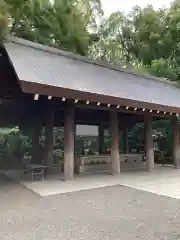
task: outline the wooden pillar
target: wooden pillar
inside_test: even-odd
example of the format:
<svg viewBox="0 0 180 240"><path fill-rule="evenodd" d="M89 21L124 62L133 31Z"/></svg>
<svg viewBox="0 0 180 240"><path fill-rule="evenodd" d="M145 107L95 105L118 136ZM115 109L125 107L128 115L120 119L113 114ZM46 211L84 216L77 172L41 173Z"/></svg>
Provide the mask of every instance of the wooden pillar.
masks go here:
<svg viewBox="0 0 180 240"><path fill-rule="evenodd" d="M55 147L56 143L56 130L54 126L53 131L53 144Z"/></svg>
<svg viewBox="0 0 180 240"><path fill-rule="evenodd" d="M74 157L76 157L76 124L74 120Z"/></svg>
<svg viewBox="0 0 180 240"><path fill-rule="evenodd" d="M74 144L75 136L74 138L75 132L74 134L75 129L74 122L74 106L72 105L68 105L66 108L65 116L64 133L64 180L72 180L74 176Z"/></svg>
<svg viewBox="0 0 180 240"><path fill-rule="evenodd" d="M144 115L145 132L145 147L146 159L147 169L148 171L152 171L154 167L154 156L153 145L152 128L152 120L151 116L147 115L145 117Z"/></svg>
<svg viewBox="0 0 180 240"><path fill-rule="evenodd" d="M174 166L179 169L180 167L180 159L179 152L180 154L179 149L180 151L179 146L179 130L178 121L176 117L175 116L172 120L172 139L173 137L172 142L172 157Z"/></svg>
<svg viewBox="0 0 180 240"><path fill-rule="evenodd" d="M104 145L104 124L101 123L98 127L98 137L99 151L100 154L105 152Z"/></svg>
<svg viewBox="0 0 180 240"><path fill-rule="evenodd" d="M52 172L51 171L53 164L53 158L54 142L54 113L53 111L49 111L49 114L48 112L46 118L45 135L45 164L47 165L48 171L48 172Z"/></svg>
<svg viewBox="0 0 180 240"><path fill-rule="evenodd" d="M36 164L41 164L42 162L40 148L39 142L39 138L41 130L41 122L39 117L38 117L31 122L33 122L32 135L32 156L31 163Z"/></svg>
<svg viewBox="0 0 180 240"><path fill-rule="evenodd" d="M129 148L128 135L128 129L129 128L125 127L124 132L124 151L125 153L129 153Z"/></svg>
<svg viewBox="0 0 180 240"><path fill-rule="evenodd" d="M112 111L111 113L110 111L110 126L112 139L111 152L112 170L112 174L115 175L120 174L120 163L119 146L119 139L118 132L119 134L118 123L118 117L117 112Z"/></svg>

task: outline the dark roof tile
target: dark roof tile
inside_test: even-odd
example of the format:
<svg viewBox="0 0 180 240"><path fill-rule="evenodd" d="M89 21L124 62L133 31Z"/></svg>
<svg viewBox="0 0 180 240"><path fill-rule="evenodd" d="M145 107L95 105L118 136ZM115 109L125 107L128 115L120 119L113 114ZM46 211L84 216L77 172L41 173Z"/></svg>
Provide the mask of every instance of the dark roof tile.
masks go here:
<svg viewBox="0 0 180 240"><path fill-rule="evenodd" d="M84 92L121 98L157 104L165 106L172 106L180 108L180 89L166 81L165 82L154 77L137 74L124 69L116 69L108 65L91 61L86 58L48 47L20 39L14 38L9 38L5 43L5 47L19 79L24 81L37 83L52 86L80 91Z"/></svg>

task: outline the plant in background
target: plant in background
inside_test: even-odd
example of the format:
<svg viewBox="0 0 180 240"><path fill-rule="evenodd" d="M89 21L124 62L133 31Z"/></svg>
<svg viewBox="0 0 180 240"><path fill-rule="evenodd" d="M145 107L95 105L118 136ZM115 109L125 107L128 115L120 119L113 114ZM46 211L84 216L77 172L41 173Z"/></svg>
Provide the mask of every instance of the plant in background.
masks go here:
<svg viewBox="0 0 180 240"><path fill-rule="evenodd" d="M0 0L0 40L1 42L4 38L6 34L8 29L9 15L9 6L3 1L5 0Z"/></svg>
<svg viewBox="0 0 180 240"><path fill-rule="evenodd" d="M8 18L10 22L9 27L10 34L33 41L47 45L53 46L58 48L77 53L83 55L87 55L89 43L91 40L91 35L89 32L89 28L94 31L97 27L96 21L96 17L100 16L103 14L100 0L79 0L81 1L73 0L4 0L0 0L0 1L4 1L3 8L0 5L0 13L2 12L3 17L2 24L4 25L6 23L7 15L6 6L9 6L8 13Z"/></svg>

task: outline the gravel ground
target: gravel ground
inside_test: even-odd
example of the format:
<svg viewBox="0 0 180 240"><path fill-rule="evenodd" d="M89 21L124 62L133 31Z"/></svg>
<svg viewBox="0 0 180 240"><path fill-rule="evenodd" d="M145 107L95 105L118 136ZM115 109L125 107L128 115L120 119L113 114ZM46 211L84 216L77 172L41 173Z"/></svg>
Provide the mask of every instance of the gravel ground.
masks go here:
<svg viewBox="0 0 180 240"><path fill-rule="evenodd" d="M65 240L69 239L86 240L100 239L107 240L133 240L138 239L147 240L151 239L156 240L175 240L180 239L180 201L175 199L164 197L149 193L129 188L118 186L104 188L78 192L64 195L57 195L41 198L23 187L9 180L4 177L0 176L0 239L5 240L47 240L56 239Z"/></svg>

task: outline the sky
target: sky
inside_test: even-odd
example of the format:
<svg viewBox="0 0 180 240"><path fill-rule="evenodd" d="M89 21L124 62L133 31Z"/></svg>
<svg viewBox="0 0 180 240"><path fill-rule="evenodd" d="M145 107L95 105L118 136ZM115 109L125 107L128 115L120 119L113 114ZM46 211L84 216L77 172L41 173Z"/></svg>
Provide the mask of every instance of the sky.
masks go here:
<svg viewBox="0 0 180 240"><path fill-rule="evenodd" d="M105 14L105 16L109 16L112 12L119 11L117 10L123 11L127 13L131 10L134 5L138 5L142 7L144 7L148 5L149 4L153 5L154 8L157 9L163 6L169 6L172 1L173 0L101 0L102 2L103 9Z"/></svg>

